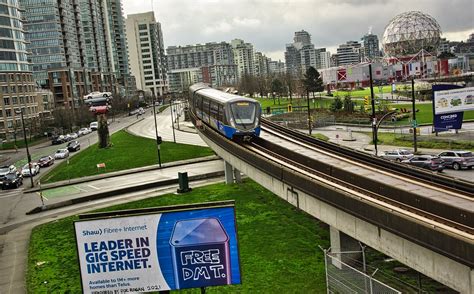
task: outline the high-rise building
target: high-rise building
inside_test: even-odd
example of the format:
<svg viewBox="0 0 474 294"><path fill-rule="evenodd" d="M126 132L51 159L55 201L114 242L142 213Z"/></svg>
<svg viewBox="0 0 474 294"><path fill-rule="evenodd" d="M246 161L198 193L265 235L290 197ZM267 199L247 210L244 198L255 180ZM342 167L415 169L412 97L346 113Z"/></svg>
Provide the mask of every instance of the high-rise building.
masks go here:
<svg viewBox="0 0 474 294"><path fill-rule="evenodd" d="M104 6L103 15L104 27L106 31L106 35L108 48L108 57L110 69L114 73L120 87L119 93L127 97L135 93L136 89L135 79L130 75L129 60L127 46L125 22L124 14L123 13L122 0L104 0Z"/></svg>
<svg viewBox="0 0 474 294"><path fill-rule="evenodd" d="M195 82L203 82L208 83L212 86L219 87L234 85L237 83L237 67L234 62L234 57L231 45L225 42L215 43L211 43L181 46L171 46L167 48L168 73L170 84L170 92L182 92Z"/></svg>
<svg viewBox="0 0 474 294"><path fill-rule="evenodd" d="M304 74L309 67L313 67L317 69L322 68L322 59L327 55L321 54L327 50L323 48L316 49L311 42L311 37L309 33L303 30L302 31L296 32L294 38L294 43L286 45L285 57L285 61L287 68L287 72L295 76L302 74Z"/></svg>
<svg viewBox="0 0 474 294"><path fill-rule="evenodd" d="M272 73L283 74L285 73L285 63L279 60L280 61L274 61L270 60L269 63L269 73L272 74Z"/></svg>
<svg viewBox="0 0 474 294"><path fill-rule="evenodd" d="M361 44L359 42L355 41L349 41L344 44L340 45L337 49L337 65L339 66L359 63L361 60L360 52L361 48Z"/></svg>
<svg viewBox="0 0 474 294"><path fill-rule="evenodd" d="M32 132L35 127L39 125L38 118L38 106L32 72L30 70L27 58L26 44L23 27L23 21L20 7L17 0L4 0L0 2L0 140L5 139L14 141L23 139L21 115L17 113L22 108L26 130Z"/></svg>
<svg viewBox="0 0 474 294"><path fill-rule="evenodd" d="M137 89L152 92L159 97L168 92L167 63L166 59L162 32L160 23L156 21L153 11L145 13L133 14L127 15L126 24L126 30L129 52L131 73L135 76Z"/></svg>
<svg viewBox="0 0 474 294"><path fill-rule="evenodd" d="M245 43L242 39L235 39L231 41L231 45L233 50L234 61L237 66L238 74L239 79L246 75L254 75L255 66L254 55L254 50L253 45L249 43Z"/></svg>
<svg viewBox="0 0 474 294"><path fill-rule="evenodd" d="M362 42L363 52L362 50L363 55L362 59L366 59L366 58L371 60L380 57L379 41L377 35L375 35L370 32L368 33L361 38Z"/></svg>
<svg viewBox="0 0 474 294"><path fill-rule="evenodd" d="M300 43L301 45L302 46L311 44L311 37L309 33L303 30L300 31L296 32L295 31L294 40L294 44Z"/></svg>
<svg viewBox="0 0 474 294"><path fill-rule="evenodd" d="M269 64L270 58L266 57L263 53L259 52L255 52L254 61L255 67L254 74L257 76L261 76L268 75L269 71Z"/></svg>

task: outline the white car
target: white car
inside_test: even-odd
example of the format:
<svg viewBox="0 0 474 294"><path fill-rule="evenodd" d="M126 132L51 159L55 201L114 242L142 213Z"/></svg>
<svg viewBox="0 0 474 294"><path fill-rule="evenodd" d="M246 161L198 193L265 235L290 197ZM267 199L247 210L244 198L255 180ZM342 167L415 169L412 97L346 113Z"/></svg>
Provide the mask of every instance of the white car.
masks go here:
<svg viewBox="0 0 474 294"><path fill-rule="evenodd" d="M403 149L396 149L398 150L387 151L383 152L385 153L381 155L381 158L392 160L399 162L412 158L414 155L411 151Z"/></svg>
<svg viewBox="0 0 474 294"><path fill-rule="evenodd" d="M30 166L27 164L24 165L21 171L22 176L25 177L29 177L30 175L30 167L31 169L31 176L35 176L39 173L40 169L39 165L36 163L32 163L34 162L30 163Z"/></svg>
<svg viewBox="0 0 474 294"><path fill-rule="evenodd" d="M14 165L7 165L5 166L0 166L0 177L4 176L10 173L14 173L18 170L17 169Z"/></svg>
<svg viewBox="0 0 474 294"><path fill-rule="evenodd" d="M71 141L73 139L77 139L78 138L78 134L76 133L71 133L67 135L67 136L71 138Z"/></svg>
<svg viewBox="0 0 474 294"><path fill-rule="evenodd" d="M54 155L54 158L57 159L63 159L69 157L69 151L66 149L58 149Z"/></svg>
<svg viewBox="0 0 474 294"><path fill-rule="evenodd" d="M82 128L78 131L78 135L81 136L91 133L91 130L88 128Z"/></svg>
<svg viewBox="0 0 474 294"><path fill-rule="evenodd" d="M110 92L99 92L95 91L97 92L92 92L84 96L84 100L96 98L103 97L111 97L112 95L112 93Z"/></svg>
<svg viewBox="0 0 474 294"><path fill-rule="evenodd" d="M98 128L98 123L96 120L95 122L91 122L90 125L90 130L93 131L97 130Z"/></svg>

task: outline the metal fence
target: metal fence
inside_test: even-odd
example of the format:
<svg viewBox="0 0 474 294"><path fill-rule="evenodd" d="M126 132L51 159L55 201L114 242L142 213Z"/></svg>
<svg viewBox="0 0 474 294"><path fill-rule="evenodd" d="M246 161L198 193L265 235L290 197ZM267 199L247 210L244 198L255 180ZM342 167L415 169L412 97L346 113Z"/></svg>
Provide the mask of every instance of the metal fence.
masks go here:
<svg viewBox="0 0 474 294"><path fill-rule="evenodd" d="M388 294L403 293L373 278L373 275L369 275L343 262L340 257L342 253L332 253L325 250L326 279L327 285L327 293L386 293Z"/></svg>

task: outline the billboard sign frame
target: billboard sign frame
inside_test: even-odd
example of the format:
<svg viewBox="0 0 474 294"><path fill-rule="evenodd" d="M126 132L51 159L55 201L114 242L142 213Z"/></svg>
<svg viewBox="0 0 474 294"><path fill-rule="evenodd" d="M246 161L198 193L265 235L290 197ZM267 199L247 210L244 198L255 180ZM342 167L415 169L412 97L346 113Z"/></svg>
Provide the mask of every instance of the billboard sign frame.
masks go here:
<svg viewBox="0 0 474 294"><path fill-rule="evenodd" d="M457 85L445 84L432 85L433 99L432 98L433 119L433 124L434 132L439 132L448 131L452 129L462 129L462 124L464 111L459 111L460 107L453 107L451 104L452 99L459 99L457 98L451 98L458 93L466 93L465 88ZM474 108L474 102L473 104L473 110Z"/></svg>
<svg viewBox="0 0 474 294"><path fill-rule="evenodd" d="M113 291L117 293L151 292L234 284L241 284L241 275L234 201L216 202L109 212L79 215L79 220L74 222L75 239L83 293L100 293L96 291Z"/></svg>

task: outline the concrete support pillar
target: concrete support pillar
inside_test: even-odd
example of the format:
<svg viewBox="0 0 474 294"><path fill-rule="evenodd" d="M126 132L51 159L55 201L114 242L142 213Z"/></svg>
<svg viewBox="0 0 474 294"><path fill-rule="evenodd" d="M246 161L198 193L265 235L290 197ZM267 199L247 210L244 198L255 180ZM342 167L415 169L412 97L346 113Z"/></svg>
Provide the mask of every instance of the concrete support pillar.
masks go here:
<svg viewBox="0 0 474 294"><path fill-rule="evenodd" d="M239 170L235 168L233 170L234 178L236 183L241 183L242 181L241 174L240 170Z"/></svg>
<svg viewBox="0 0 474 294"><path fill-rule="evenodd" d="M361 249L359 241L341 232L332 226L330 226L330 232L331 252L335 253L333 256L345 263L350 265L354 263L354 261L361 258ZM341 269L341 264L338 262L333 260L333 265Z"/></svg>
<svg viewBox="0 0 474 294"><path fill-rule="evenodd" d="M233 168L231 164L226 161L224 161L225 178L225 182L226 184L230 184L233 183L234 176L233 173Z"/></svg>

